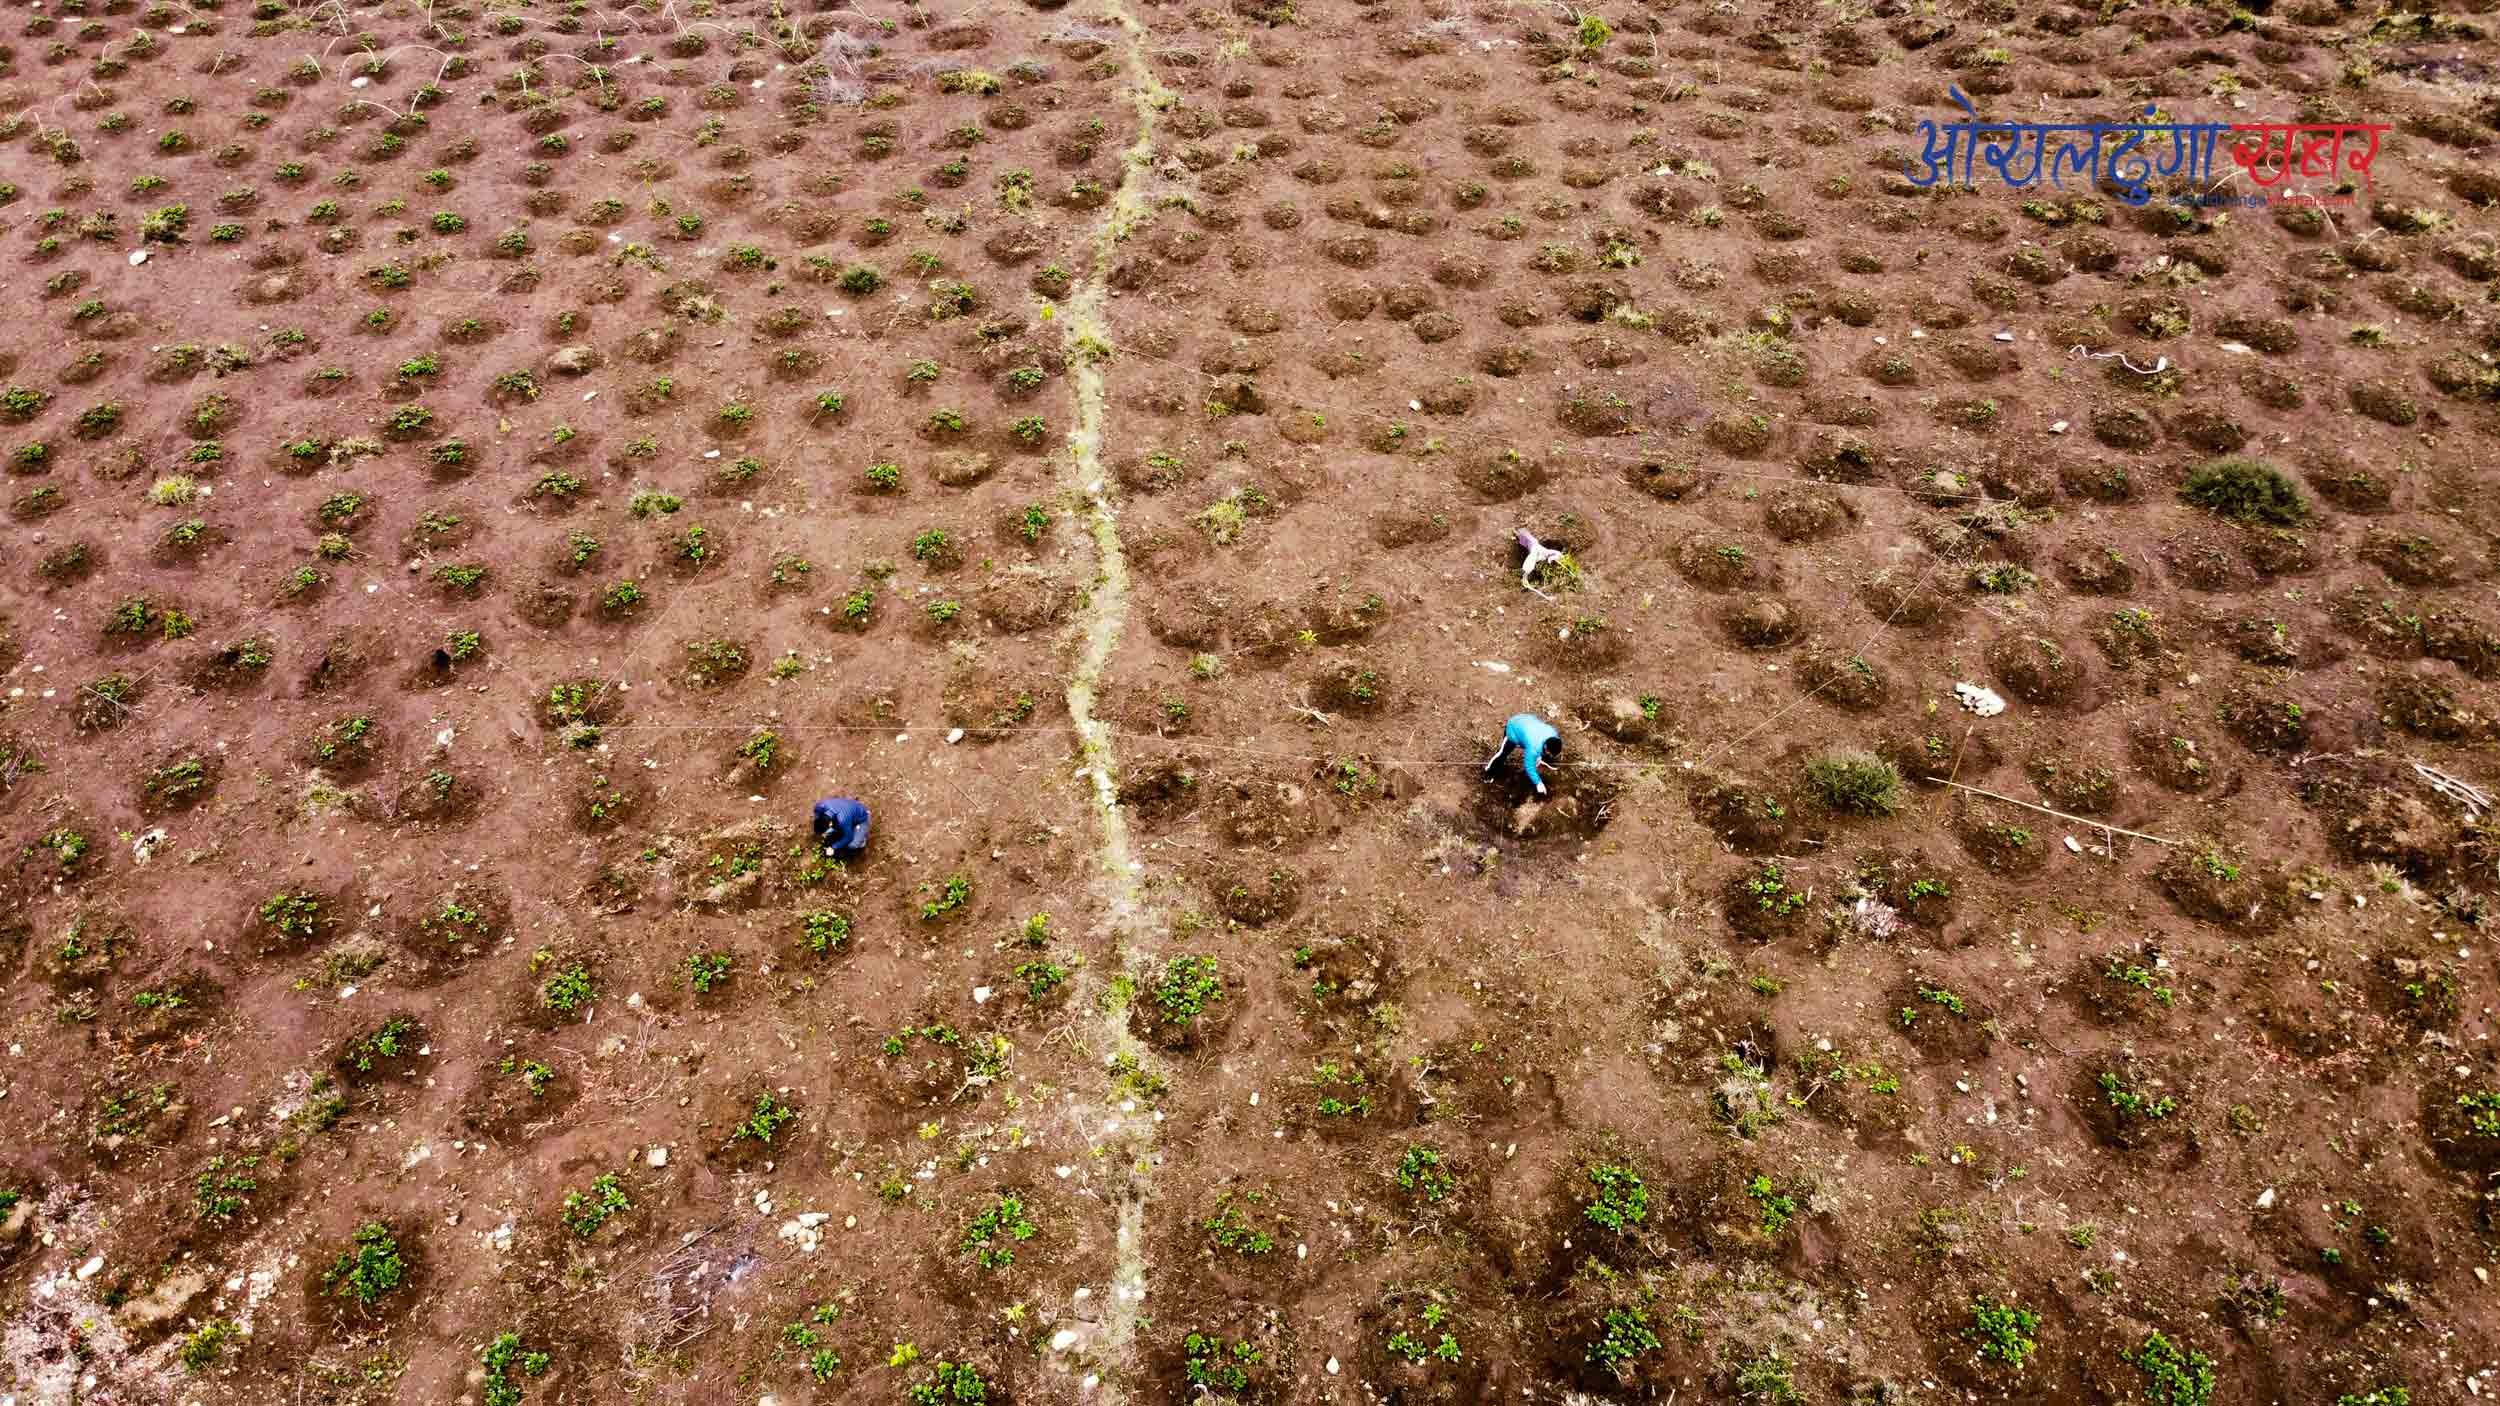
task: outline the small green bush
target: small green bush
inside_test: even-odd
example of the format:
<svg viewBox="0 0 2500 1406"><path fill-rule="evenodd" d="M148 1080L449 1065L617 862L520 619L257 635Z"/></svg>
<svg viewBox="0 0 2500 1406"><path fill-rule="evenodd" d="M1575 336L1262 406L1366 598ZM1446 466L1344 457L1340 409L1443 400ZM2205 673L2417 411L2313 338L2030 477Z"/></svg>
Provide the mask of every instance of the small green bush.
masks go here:
<svg viewBox="0 0 2500 1406"><path fill-rule="evenodd" d="M2260 460L2237 457L2217 459L2192 472L2181 492L2184 498L2224 517L2239 521L2260 520L2280 526L2297 524L2308 516L2308 508L2298 489L2282 473Z"/></svg>
<svg viewBox="0 0 2500 1406"><path fill-rule="evenodd" d="M2212 1360L2207 1355L2174 1344L2159 1332L2153 1332L2136 1352L2120 1354L2123 1360L2136 1367L2146 1376L2145 1396L2156 1406L2208 1406L2218 1383Z"/></svg>
<svg viewBox="0 0 2500 1406"><path fill-rule="evenodd" d="M334 1295L353 1298L367 1308L401 1286L408 1270L394 1236L386 1225L369 1221L354 1232L351 1249L341 1254L323 1277L323 1287Z"/></svg>
<svg viewBox="0 0 2500 1406"><path fill-rule="evenodd" d="M1163 1018L1175 1026L1188 1027L1203 1013L1208 1004L1221 999L1223 991L1217 972L1217 962L1211 955L1173 957L1161 978L1154 983L1151 994Z"/></svg>
<svg viewBox="0 0 2500 1406"><path fill-rule="evenodd" d="M802 914L802 941L810 952L821 953L841 950L848 942L852 927L847 917L828 910L817 910Z"/></svg>
<svg viewBox="0 0 2500 1406"><path fill-rule="evenodd" d="M2035 1312L1988 1298L1978 1298L1972 1304L1973 1323L1963 1334L1976 1343L1981 1358L2000 1362L2019 1370L2037 1350L2036 1334L2040 1321Z"/></svg>
<svg viewBox="0 0 2500 1406"><path fill-rule="evenodd" d="M1585 1213L1592 1223L1610 1231L1626 1232L1646 1219L1648 1200L1645 1184L1629 1167L1607 1164L1588 1168L1587 1178L1597 1189L1596 1197L1584 1205Z"/></svg>
<svg viewBox="0 0 2500 1406"><path fill-rule="evenodd" d="M1586 1356L1589 1363L1620 1375L1625 1364L1644 1353L1658 1350L1662 1343L1649 1327L1646 1314L1638 1308L1619 1308L1607 1311L1601 1323L1599 1334L1587 1350Z"/></svg>
<svg viewBox="0 0 2500 1406"><path fill-rule="evenodd" d="M616 1173L604 1173L594 1179L588 1191L569 1192L565 1197L560 1216L562 1223L578 1237L588 1238L614 1215L631 1209L632 1204L620 1185Z"/></svg>
<svg viewBox="0 0 2500 1406"><path fill-rule="evenodd" d="M1428 1202L1437 1202L1445 1198L1455 1188L1455 1179L1447 1169L1443 1155L1435 1149L1419 1145L1409 1145L1395 1171L1395 1178L1401 1190L1419 1194Z"/></svg>
<svg viewBox="0 0 2500 1406"><path fill-rule="evenodd" d="M1827 806L1839 813L1869 816L1888 816L1898 808L1900 797L1900 775L1892 763L1862 752L1831 753L1807 764L1808 781Z"/></svg>
<svg viewBox="0 0 2500 1406"><path fill-rule="evenodd" d="M481 1352L481 1365L484 1375L483 1406L519 1406L524 1394L520 1384L512 1380L511 1369L516 1368L529 1377L545 1376L551 1366L551 1357L548 1353L524 1350L522 1337L516 1333L504 1333L494 1340Z"/></svg>
<svg viewBox="0 0 2500 1406"><path fill-rule="evenodd" d="M1003 1193L994 1204L984 1209L967 1228L962 1247L984 1267L995 1270L1012 1265L1015 1258L1014 1243L1030 1240L1038 1231L1020 1197Z"/></svg>

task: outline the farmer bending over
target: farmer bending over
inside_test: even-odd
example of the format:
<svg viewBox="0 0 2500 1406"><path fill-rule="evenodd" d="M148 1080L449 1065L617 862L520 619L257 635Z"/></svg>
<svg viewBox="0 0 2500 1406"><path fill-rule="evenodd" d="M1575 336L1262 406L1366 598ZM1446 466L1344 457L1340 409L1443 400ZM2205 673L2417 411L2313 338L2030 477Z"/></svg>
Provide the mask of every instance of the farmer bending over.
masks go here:
<svg viewBox="0 0 2500 1406"><path fill-rule="evenodd" d="M1523 713L1508 718L1502 745L1484 767L1484 779L1491 780L1504 760L1516 749L1521 753L1524 772L1539 798L1547 796L1548 792L1539 772L1540 763L1557 760L1562 744L1556 729L1536 715Z"/></svg>
<svg viewBox="0 0 2500 1406"><path fill-rule="evenodd" d="M812 815L814 835L827 855L843 858L855 857L863 852L869 837L870 813L865 805L853 798L837 796L821 800L814 805Z"/></svg>

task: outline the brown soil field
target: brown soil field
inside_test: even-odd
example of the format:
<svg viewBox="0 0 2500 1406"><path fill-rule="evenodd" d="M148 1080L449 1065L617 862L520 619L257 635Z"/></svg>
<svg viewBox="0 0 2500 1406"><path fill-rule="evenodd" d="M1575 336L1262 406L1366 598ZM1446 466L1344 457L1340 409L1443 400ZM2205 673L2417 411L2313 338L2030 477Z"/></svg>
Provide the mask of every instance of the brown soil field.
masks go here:
<svg viewBox="0 0 2500 1406"><path fill-rule="evenodd" d="M2500 773L2500 16L2466 3L1471 3L1467 0L857 0L12 0L0 39L0 440L9 517L0 537L0 1406L1626 1402L2449 1406L2500 1392L2500 1058L2493 1049ZM1959 121L1956 100L2019 121L2383 124L2367 180L2295 178L2263 206L2226 150L2207 184L1919 185L1921 123ZM1561 728L1550 797L1484 760L1518 712ZM875 839L848 864L809 842L811 801L864 798ZM1522 529L1567 555L1523 580Z"/></svg>

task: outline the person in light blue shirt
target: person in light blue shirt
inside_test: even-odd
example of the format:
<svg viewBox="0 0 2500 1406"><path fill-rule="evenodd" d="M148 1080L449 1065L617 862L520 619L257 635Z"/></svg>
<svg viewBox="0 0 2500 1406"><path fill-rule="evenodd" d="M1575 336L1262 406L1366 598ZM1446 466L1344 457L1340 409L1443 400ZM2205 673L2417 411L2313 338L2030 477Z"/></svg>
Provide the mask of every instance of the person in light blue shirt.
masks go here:
<svg viewBox="0 0 2500 1406"><path fill-rule="evenodd" d="M821 800L813 806L812 821L816 839L828 855L840 858L854 858L863 852L869 836L870 816L868 808L856 799L836 796Z"/></svg>
<svg viewBox="0 0 2500 1406"><path fill-rule="evenodd" d="M1548 796L1548 789L1540 774L1540 764L1557 761L1562 745L1556 728L1536 715L1525 713L1509 717L1506 723L1503 743L1484 768L1483 777L1492 780L1497 770L1515 748L1521 753L1524 772L1539 797Z"/></svg>

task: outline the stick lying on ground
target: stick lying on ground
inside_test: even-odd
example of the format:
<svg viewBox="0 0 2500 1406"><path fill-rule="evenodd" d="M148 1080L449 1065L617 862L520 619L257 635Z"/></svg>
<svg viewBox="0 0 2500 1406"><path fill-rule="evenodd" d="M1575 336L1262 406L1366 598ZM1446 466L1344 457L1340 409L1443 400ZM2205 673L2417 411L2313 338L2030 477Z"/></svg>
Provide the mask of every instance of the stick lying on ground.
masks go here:
<svg viewBox="0 0 2500 1406"><path fill-rule="evenodd" d="M2479 819L2480 813L2491 808L2492 802L2487 794L2461 779L2417 761L2411 763L2414 770L2436 791L2466 808L2471 819Z"/></svg>
<svg viewBox="0 0 2500 1406"><path fill-rule="evenodd" d="M2177 847L2184 842L2125 829L2087 818L2073 815L1931 774L1927 779L1953 788L2044 813L2091 829L2143 839L2167 846Z"/></svg>

